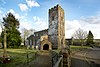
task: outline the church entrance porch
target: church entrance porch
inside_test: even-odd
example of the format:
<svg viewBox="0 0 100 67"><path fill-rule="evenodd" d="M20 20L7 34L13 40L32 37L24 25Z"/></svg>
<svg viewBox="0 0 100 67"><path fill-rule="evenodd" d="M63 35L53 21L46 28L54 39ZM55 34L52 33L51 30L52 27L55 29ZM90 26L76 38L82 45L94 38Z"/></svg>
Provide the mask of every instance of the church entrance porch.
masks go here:
<svg viewBox="0 0 100 67"><path fill-rule="evenodd" d="M41 50L51 50L52 48L52 46L51 42L47 41L49 40L44 40L42 41L41 42Z"/></svg>

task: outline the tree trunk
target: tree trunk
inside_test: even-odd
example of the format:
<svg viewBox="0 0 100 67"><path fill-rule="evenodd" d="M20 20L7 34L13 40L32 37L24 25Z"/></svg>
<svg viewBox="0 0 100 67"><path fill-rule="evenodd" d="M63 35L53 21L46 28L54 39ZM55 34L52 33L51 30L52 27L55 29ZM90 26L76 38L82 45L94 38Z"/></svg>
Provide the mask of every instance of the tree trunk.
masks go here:
<svg viewBox="0 0 100 67"><path fill-rule="evenodd" d="M6 29L4 29L4 52L3 57L6 58L7 58L7 54L6 47L7 49L6 40Z"/></svg>

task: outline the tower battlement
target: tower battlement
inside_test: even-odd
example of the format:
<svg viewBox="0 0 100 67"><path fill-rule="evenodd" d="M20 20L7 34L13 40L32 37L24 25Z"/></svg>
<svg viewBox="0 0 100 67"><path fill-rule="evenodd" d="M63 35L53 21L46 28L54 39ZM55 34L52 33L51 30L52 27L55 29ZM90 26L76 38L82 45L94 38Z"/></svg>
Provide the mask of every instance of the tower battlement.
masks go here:
<svg viewBox="0 0 100 67"><path fill-rule="evenodd" d="M49 9L49 12L53 12L52 11L60 9L64 11L64 10L58 3L57 5Z"/></svg>

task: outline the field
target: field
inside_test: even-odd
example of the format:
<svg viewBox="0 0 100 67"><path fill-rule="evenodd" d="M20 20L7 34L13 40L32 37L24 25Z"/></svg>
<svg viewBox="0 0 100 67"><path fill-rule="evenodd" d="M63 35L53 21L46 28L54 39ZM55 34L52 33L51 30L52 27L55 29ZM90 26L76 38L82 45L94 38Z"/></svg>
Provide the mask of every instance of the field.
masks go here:
<svg viewBox="0 0 100 67"><path fill-rule="evenodd" d="M7 55L10 56L11 61L7 63L2 63L2 58L1 58L3 55L3 49L0 49L0 67L19 67L26 66L28 63L29 62L35 59L36 58L35 53L37 51L33 50L31 50L27 49L29 50L25 49L7 49Z"/></svg>
<svg viewBox="0 0 100 67"><path fill-rule="evenodd" d="M71 45L70 48L73 49L85 49L90 48L92 47L86 46L77 46Z"/></svg>
<svg viewBox="0 0 100 67"><path fill-rule="evenodd" d="M70 48L71 52L75 52L80 51L86 49L91 48L93 47L85 46L77 46L71 45Z"/></svg>

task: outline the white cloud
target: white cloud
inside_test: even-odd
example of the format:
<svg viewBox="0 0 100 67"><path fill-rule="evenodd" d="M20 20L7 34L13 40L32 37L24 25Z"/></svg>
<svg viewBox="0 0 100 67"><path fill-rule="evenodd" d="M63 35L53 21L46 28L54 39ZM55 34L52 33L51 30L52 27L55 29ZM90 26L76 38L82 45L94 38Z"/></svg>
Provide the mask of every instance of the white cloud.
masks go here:
<svg viewBox="0 0 100 67"><path fill-rule="evenodd" d="M28 9L27 5L25 4L20 3L20 4L17 5L19 6L21 11L27 11Z"/></svg>
<svg viewBox="0 0 100 67"><path fill-rule="evenodd" d="M3 11L1 9L0 11L0 20L1 20L3 15Z"/></svg>
<svg viewBox="0 0 100 67"><path fill-rule="evenodd" d="M97 16L100 16L100 10L98 11L97 12Z"/></svg>
<svg viewBox="0 0 100 67"><path fill-rule="evenodd" d="M1 27L2 22L1 24L2 20L3 22L3 17L5 17L5 12L4 8L0 7L0 32L2 32L2 27L1 29L2 25Z"/></svg>
<svg viewBox="0 0 100 67"><path fill-rule="evenodd" d="M40 6L39 3L34 0L26 0L26 3L28 4L23 4L21 3L17 5L19 6L21 11L26 11L33 7L39 7ZM29 7L29 8L28 9L28 7Z"/></svg>
<svg viewBox="0 0 100 67"><path fill-rule="evenodd" d="M34 25L34 26L36 30L41 30L49 28L48 27L48 25L45 20L36 16L33 17Z"/></svg>
<svg viewBox="0 0 100 67"><path fill-rule="evenodd" d="M0 21L2 21L2 18L6 16L5 15L6 12L4 8L0 7Z"/></svg>
<svg viewBox="0 0 100 67"><path fill-rule="evenodd" d="M16 18L19 20L20 24L20 29L19 29L21 32L21 28L25 28L29 30L30 29L32 29L32 24L31 23L26 20L28 19L25 19L27 15L27 13L22 16L17 13L12 9L10 9L7 13L11 12L15 17Z"/></svg>
<svg viewBox="0 0 100 67"><path fill-rule="evenodd" d="M100 22L100 16L89 16L91 17L81 19L80 22L83 22L93 24L99 24Z"/></svg>
<svg viewBox="0 0 100 67"><path fill-rule="evenodd" d="M11 12L15 17L16 18L19 20L22 19L22 16L21 16L12 9L8 9L10 10L6 12L8 13Z"/></svg>
<svg viewBox="0 0 100 67"><path fill-rule="evenodd" d="M75 28L73 29L77 29L81 27L81 26L78 20L74 20L70 21L66 20L65 23L66 29L69 30Z"/></svg>
<svg viewBox="0 0 100 67"><path fill-rule="evenodd" d="M25 28L29 30L30 29L34 29L38 31L43 30L48 28L48 24L46 23L44 19L40 18L41 17L34 16L33 18L33 22L32 22L25 20L20 21L20 30L19 28L20 32L22 28Z"/></svg>
<svg viewBox="0 0 100 67"><path fill-rule="evenodd" d="M81 27L81 25L78 20L74 20L70 21L66 20L65 23L65 37L67 38L71 38L73 33L74 33L74 31Z"/></svg>
<svg viewBox="0 0 100 67"><path fill-rule="evenodd" d="M20 31L21 29L21 28L25 28L29 30L30 28L31 30L33 26L32 25L30 22L21 21L20 24Z"/></svg>
<svg viewBox="0 0 100 67"><path fill-rule="evenodd" d="M91 30L93 34L95 39L100 39L100 33L99 35L100 29L100 24L92 24L88 23L90 24L84 26L83 29L87 31Z"/></svg>
<svg viewBox="0 0 100 67"><path fill-rule="evenodd" d="M40 6L36 1L32 0L26 0L27 3L30 8L33 7L39 7Z"/></svg>
<svg viewBox="0 0 100 67"><path fill-rule="evenodd" d="M92 17L84 18L79 20L75 20L69 21L67 20L65 24L65 32L66 36L65 34L66 38L71 38L72 34L79 28L84 29L82 30L89 32L87 31L91 30L93 34L95 39L100 39L100 33L99 35L100 29L100 17L98 16L90 16Z"/></svg>

